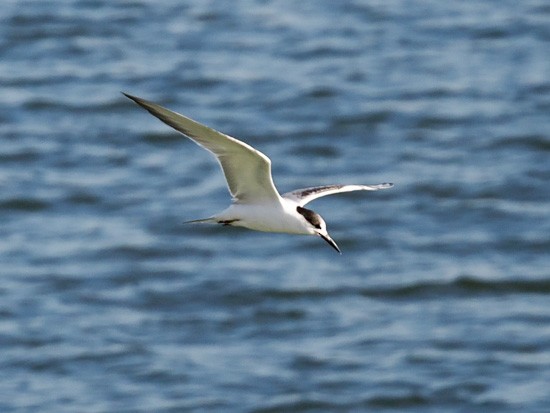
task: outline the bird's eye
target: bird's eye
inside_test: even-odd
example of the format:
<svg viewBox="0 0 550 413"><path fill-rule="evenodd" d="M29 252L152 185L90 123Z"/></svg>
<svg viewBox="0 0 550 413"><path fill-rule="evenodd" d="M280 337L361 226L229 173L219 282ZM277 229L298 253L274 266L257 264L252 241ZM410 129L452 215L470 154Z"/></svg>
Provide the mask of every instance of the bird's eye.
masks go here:
<svg viewBox="0 0 550 413"><path fill-rule="evenodd" d="M313 227L317 229L321 229L321 221L320 216L313 211L307 209L299 206L297 208L297 212L301 214Z"/></svg>

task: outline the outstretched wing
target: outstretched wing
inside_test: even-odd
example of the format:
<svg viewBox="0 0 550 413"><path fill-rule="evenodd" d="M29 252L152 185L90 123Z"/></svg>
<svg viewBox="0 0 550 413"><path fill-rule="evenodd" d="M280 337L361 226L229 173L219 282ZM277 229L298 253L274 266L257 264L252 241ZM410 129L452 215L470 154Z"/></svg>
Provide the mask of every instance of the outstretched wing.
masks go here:
<svg viewBox="0 0 550 413"><path fill-rule="evenodd" d="M369 185L334 185L322 186L300 189L283 194L282 197L296 202L301 206L303 206L317 198L329 195L346 192L357 191L375 191L377 190L390 188L394 185L391 183L381 183L383 184Z"/></svg>
<svg viewBox="0 0 550 413"><path fill-rule="evenodd" d="M221 166L226 179L229 191L235 202L241 203L272 202L281 198L275 187L271 175L271 161L267 156L247 144L154 103L146 100L123 93L127 97L137 103L163 122L180 132L202 147L215 155Z"/></svg>

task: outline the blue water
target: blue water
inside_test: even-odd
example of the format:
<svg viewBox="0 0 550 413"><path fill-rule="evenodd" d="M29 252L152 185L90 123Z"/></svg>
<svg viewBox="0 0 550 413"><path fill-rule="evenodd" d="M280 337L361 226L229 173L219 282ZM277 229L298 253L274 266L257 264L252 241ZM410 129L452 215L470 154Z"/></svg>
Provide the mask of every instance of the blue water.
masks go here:
<svg viewBox="0 0 550 413"><path fill-rule="evenodd" d="M550 57L550 8L546 0L504 1L255 1L229 2L154 0L23 1L6 0L0 8L0 409L4 412L541 412L550 412ZM272 158L274 178L280 191L321 184L395 182L391 190L326 197L310 204L325 220L344 253L340 256L318 238L254 232L236 228L184 225L183 221L205 217L228 206L229 198L219 166L209 155L122 96L120 90L151 99L252 144Z"/></svg>

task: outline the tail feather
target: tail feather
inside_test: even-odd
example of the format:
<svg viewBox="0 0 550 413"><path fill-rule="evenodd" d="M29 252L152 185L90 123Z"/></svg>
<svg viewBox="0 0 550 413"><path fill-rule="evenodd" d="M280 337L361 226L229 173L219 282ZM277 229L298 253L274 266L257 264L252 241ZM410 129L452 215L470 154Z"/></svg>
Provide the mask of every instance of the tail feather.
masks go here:
<svg viewBox="0 0 550 413"><path fill-rule="evenodd" d="M199 223L216 223L218 222L216 218L214 217L209 217L211 218L200 219L185 221L184 224Z"/></svg>

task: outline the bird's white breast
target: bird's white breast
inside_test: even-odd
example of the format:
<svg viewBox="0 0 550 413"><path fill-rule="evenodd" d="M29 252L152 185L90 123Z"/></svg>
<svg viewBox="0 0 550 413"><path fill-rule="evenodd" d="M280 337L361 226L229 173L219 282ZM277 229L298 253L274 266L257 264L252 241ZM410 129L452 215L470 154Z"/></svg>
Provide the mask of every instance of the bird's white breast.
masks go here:
<svg viewBox="0 0 550 413"><path fill-rule="evenodd" d="M307 226L304 219L297 213L295 203L286 202L276 204L233 204L216 217L221 220L236 220L230 225L245 227L254 230L268 232L275 232L295 234L313 234Z"/></svg>

